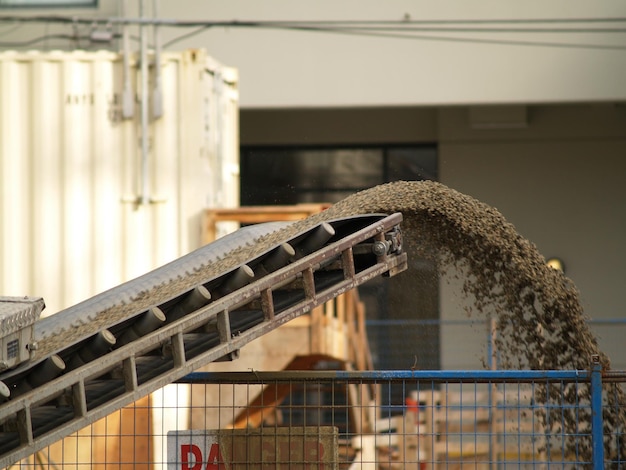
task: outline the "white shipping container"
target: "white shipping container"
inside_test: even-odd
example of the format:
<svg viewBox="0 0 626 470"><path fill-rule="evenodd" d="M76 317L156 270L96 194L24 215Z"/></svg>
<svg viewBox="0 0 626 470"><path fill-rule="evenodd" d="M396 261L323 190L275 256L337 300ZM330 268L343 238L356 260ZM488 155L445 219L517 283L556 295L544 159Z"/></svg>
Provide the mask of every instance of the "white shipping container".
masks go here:
<svg viewBox="0 0 626 470"><path fill-rule="evenodd" d="M201 50L161 54L160 79L151 55L147 94L150 105L147 132L147 152L142 152L141 81L138 59L132 56L127 69L121 54L106 52L0 52L0 184L3 190L0 205L0 295L31 295L43 297L47 306L44 315L58 311L170 261L200 246L202 208L211 207L234 207L238 205L239 181L237 70L220 65ZM135 103L132 118L123 117L124 84L130 85L130 103ZM154 116L155 103L162 105L162 114ZM157 83L161 83L162 95L154 91Z"/></svg>

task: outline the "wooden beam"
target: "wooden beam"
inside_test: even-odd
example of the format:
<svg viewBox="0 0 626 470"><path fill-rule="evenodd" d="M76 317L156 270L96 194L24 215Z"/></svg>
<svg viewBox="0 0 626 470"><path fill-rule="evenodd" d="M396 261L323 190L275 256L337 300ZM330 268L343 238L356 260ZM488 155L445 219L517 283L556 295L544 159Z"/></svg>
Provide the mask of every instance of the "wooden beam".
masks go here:
<svg viewBox="0 0 626 470"><path fill-rule="evenodd" d="M205 244L215 240L216 236L216 223L228 221L249 224L279 221L295 221L304 219L316 213L318 213L331 206L327 203L320 203L318 204L301 204L285 206L246 206L235 208L225 208L205 209L203 215L202 236L202 240Z"/></svg>
<svg viewBox="0 0 626 470"><path fill-rule="evenodd" d="M231 427L235 429L241 429L249 427L254 428L259 427L263 422L264 417L270 416L275 409L285 398L293 388L293 384L289 383L269 383L260 394L250 401L245 409L239 413L233 422ZM282 370L310 370L314 369L316 364L323 361L335 361L338 359L322 354L311 354L313 355L297 356Z"/></svg>

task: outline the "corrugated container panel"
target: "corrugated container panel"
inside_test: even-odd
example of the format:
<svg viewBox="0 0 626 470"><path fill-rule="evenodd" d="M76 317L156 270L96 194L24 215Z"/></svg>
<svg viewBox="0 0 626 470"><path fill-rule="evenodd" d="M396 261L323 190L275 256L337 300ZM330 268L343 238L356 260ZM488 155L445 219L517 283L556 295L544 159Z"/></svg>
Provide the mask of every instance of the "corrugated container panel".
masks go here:
<svg viewBox="0 0 626 470"><path fill-rule="evenodd" d="M236 70L221 65L200 50L163 54L161 68L163 114L157 118L150 117L148 129L148 182L142 183L140 71L135 57L131 58L130 76L135 102L133 118L122 118L122 94L125 77L122 55L109 52L0 52L0 183L3 191L0 206L0 295L31 295L44 297L47 307L44 314L53 313L165 263L199 246L202 208L238 206L238 102ZM151 104L154 99L155 67L151 61L148 94ZM151 200L149 204L136 204L144 185Z"/></svg>

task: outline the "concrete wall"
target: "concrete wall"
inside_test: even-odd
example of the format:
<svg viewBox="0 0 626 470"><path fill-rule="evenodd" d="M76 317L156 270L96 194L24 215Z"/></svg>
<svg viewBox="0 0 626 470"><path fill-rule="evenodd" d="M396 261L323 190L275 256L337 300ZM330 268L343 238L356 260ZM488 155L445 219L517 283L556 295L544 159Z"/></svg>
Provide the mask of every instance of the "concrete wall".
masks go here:
<svg viewBox="0 0 626 470"><path fill-rule="evenodd" d="M222 63L237 67L241 73L241 107L304 107L477 104L484 103L545 103L626 100L626 56L623 50L626 39L625 32L597 32L598 28L624 26L620 23L514 23L480 24L415 24L410 26L437 29L412 31L413 38L384 36L403 34L401 30L375 31L376 36L305 31L262 29L257 27L161 28L162 43L170 49L205 48ZM624 18L626 6L622 0L587 1L579 0L527 1L521 2L489 0L433 2L429 0L344 0L308 2L284 0L218 0L207 2L195 0L159 1L159 16L167 19L200 21L351 21L514 20L537 19ZM122 42L90 44L88 40L54 39L50 35L90 35L91 25L58 25L48 22L27 25L17 29L9 22L10 34L0 38L4 48L11 48L7 43L45 37L42 41L25 44L24 48L119 48ZM120 0L100 0L98 8L81 10L49 9L8 10L10 14L73 15L104 18L120 16ZM127 17L138 17L140 0L125 0ZM507 31L492 32L474 30L492 25ZM145 0L147 15L152 15L152 1ZM138 37L137 27L131 27L131 35ZM549 32L557 28L566 28L568 32ZM595 32L580 32L591 26ZM138 41L132 41L132 48L138 48ZM106 29L104 20L98 28ZM540 29L528 32L522 28ZM452 31L444 28L465 28Z"/></svg>
<svg viewBox="0 0 626 470"><path fill-rule="evenodd" d="M251 107L424 105L515 102L609 101L626 98L626 56L619 50L507 44L506 41L570 44L626 44L626 34L523 33L417 32L421 39L404 39L304 32L214 28L195 37L176 43L176 47L206 47L223 63L236 65L241 73L241 103L244 108ZM546 3L535 0L520 2L491 0L434 2L429 0L341 0L329 2L297 2L286 0L225 0L206 3L193 0L179 0L175 2L162 1L161 14L173 18L231 20L368 20L495 19L625 17L626 5L618 0L595 2L559 0ZM165 39L179 36L182 31L164 31ZM553 24L534 26L553 28Z"/></svg>
<svg viewBox="0 0 626 470"><path fill-rule="evenodd" d="M544 255L560 257L564 260L567 274L582 288L584 301L592 315L599 317L617 316L624 310L620 295L626 275L626 251L622 248L626 232L626 190L623 180L626 170L626 109L587 106L531 108L528 128L511 131L488 130L472 131L463 125L465 109L448 110L442 113L440 147L441 182L497 208L516 226L521 234L533 241ZM611 125L620 122L622 129Z"/></svg>
<svg viewBox="0 0 626 470"><path fill-rule="evenodd" d="M564 261L567 274L579 288L586 313L595 320L624 318L624 308L622 294L626 270L626 253L623 242L626 232L626 190L622 179L626 172L626 108L582 105L578 106L532 107L528 109L528 127L521 129L470 129L467 109L450 109L442 112L440 122L440 174L442 182L499 209L521 234L536 244L540 252L547 256L557 256ZM615 362L614 367L625 367L621 337L626 333L626 325L593 325L603 348ZM445 283L442 287L442 318L459 317L450 288ZM449 368L463 365L464 355L454 355L444 347L444 363ZM458 344L453 335L446 344Z"/></svg>

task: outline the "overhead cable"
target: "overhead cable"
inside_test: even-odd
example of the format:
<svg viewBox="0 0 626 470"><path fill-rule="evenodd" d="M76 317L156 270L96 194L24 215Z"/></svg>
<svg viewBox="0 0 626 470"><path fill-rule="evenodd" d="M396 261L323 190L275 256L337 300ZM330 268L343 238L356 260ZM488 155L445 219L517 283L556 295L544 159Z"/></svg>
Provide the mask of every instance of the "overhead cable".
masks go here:
<svg viewBox="0 0 626 470"><path fill-rule="evenodd" d="M249 28L290 31L326 33L378 38L502 45L611 50L625 50L626 44L607 44L576 41L558 41L546 40L547 35L564 34L626 34L626 18L567 18L476 20L427 20L367 21L359 20L337 21L243 21L239 20L221 21L187 20L152 18L90 18L71 16L43 15L32 16L0 16L0 22L22 23L27 22L39 22L76 25L80 24L99 25L147 25L186 28L195 27L195 30L178 36L163 44L163 49L201 33L210 28ZM542 38L524 39L503 38L501 34L540 34ZM466 36L461 33L487 34L491 37ZM22 44L16 43L16 47L40 41L40 37ZM547 24L556 25L546 28Z"/></svg>

